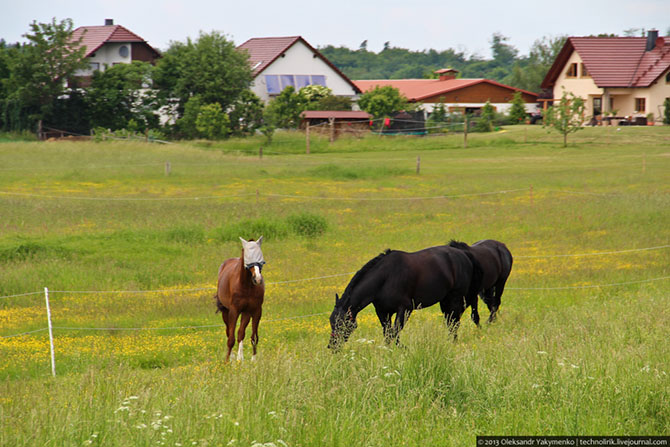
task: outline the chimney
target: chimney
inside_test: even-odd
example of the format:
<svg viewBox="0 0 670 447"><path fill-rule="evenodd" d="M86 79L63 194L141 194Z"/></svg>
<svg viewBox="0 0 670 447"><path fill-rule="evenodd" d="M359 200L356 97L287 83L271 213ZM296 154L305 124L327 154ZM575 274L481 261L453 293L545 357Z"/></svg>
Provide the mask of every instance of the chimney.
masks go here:
<svg viewBox="0 0 670 447"><path fill-rule="evenodd" d="M439 75L439 80L442 81L451 80L456 78L458 74L458 70L453 69L449 68L451 69L444 69L436 70L434 73Z"/></svg>
<svg viewBox="0 0 670 447"><path fill-rule="evenodd" d="M656 44L656 41L658 37L658 30L649 30L648 32L646 44L646 51L650 51L654 49Z"/></svg>
<svg viewBox="0 0 670 447"><path fill-rule="evenodd" d="M105 26L113 26L114 24L114 23L113 19L105 19Z"/></svg>

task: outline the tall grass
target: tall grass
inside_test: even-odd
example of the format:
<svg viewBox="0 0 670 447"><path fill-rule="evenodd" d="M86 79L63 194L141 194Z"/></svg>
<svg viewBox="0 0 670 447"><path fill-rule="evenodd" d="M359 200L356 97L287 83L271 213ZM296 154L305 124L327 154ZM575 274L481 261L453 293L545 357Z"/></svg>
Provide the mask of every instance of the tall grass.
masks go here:
<svg viewBox="0 0 670 447"><path fill-rule="evenodd" d="M315 137L310 155L304 155L304 135L280 133L259 159L255 139L218 143L157 146L138 143L2 143L0 147L0 296L50 290L58 377L51 379L43 295L37 294L0 299L0 337L41 329L32 334L0 339L0 445L293 445L472 445L477 434L630 435L666 434L670 430L668 320L668 248L670 219L668 126L636 129L586 129L570 138L567 150L559 137L534 127L512 127L501 133L468 136L468 149L462 149L462 136L419 138L346 138L330 144ZM328 313L355 270L386 248L413 251L453 239L469 242L491 237L506 242L516 259L497 323L476 329L464 314L457 343L450 341L437 307L415 311L401 335L401 346L386 346L372 306L359 314L359 327L341 353L328 353ZM239 236L256 238L264 235L266 295L257 362L224 364L224 331L212 298L219 263L240 253ZM642 248L654 249L593 255ZM420 155L420 175L414 171ZM166 176L165 161L173 167Z"/></svg>

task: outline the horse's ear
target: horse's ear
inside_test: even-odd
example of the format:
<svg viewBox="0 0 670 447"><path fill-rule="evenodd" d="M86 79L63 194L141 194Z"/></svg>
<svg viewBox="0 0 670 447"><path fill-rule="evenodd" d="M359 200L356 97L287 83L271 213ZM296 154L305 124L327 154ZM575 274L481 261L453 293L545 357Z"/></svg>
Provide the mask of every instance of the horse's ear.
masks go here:
<svg viewBox="0 0 670 447"><path fill-rule="evenodd" d="M239 237L239 238L244 246L245 245L249 242L245 240L241 237Z"/></svg>
<svg viewBox="0 0 670 447"><path fill-rule="evenodd" d="M337 305L339 301L339 297L337 293L335 295L335 305Z"/></svg>
<svg viewBox="0 0 670 447"><path fill-rule="evenodd" d="M257 242L258 245L261 245L263 238L262 234L258 239Z"/></svg>

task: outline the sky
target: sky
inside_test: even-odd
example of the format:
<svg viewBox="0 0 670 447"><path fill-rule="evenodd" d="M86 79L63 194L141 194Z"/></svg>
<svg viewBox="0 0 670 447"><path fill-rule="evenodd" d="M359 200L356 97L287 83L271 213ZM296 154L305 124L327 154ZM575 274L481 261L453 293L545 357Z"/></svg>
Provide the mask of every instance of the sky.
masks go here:
<svg viewBox="0 0 670 447"><path fill-rule="evenodd" d="M238 45L253 37L301 36L314 47L332 45L358 49L363 41L368 40L368 50L379 52L387 41L391 46L418 51L429 49L442 50L451 49L485 58L491 58L490 44L492 35L497 32L508 38L506 43L516 48L520 55L527 55L534 42L545 37L597 35L603 33L623 35L627 29L658 29L660 35L666 35L670 28L670 0L560 0L553 2L542 0L369 0L365 1L265 0L44 0L0 0L0 38L9 43L26 41L22 36L29 31L29 25L34 21L41 23L71 18L75 26L103 25L107 18L137 34L158 50L166 50L171 42L197 38L200 32L220 32Z"/></svg>

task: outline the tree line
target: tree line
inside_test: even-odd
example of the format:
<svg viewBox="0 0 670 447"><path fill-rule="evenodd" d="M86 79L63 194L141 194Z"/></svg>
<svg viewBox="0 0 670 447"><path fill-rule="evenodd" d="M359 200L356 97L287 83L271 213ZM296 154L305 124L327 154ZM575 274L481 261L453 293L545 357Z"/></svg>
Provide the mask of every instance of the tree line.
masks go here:
<svg viewBox="0 0 670 447"><path fill-rule="evenodd" d="M108 67L103 71L95 71L84 85L77 73L90 67L80 43L72 41L73 25L71 18L59 21L55 19L48 23L33 22L25 35L27 43L11 45L0 39L0 131L33 132L44 126L87 135L93 130L99 132L119 131L158 135L173 139L218 138L249 135L261 130L270 140L275 128L296 128L300 122L300 113L305 110L352 110L351 100L333 95L329 88L313 85L296 90L289 86L266 105L250 90L253 78L247 54L237 50L235 44L219 32L201 33L197 38L171 44L154 65L140 61ZM415 52L386 45L380 53L368 52L365 41L357 51L329 46L319 50L352 79L432 77L435 69L449 67L459 70L464 77L482 77L496 80L525 90L536 91L564 41L563 37L541 39L535 42L528 56L520 56L505 36L497 33L491 37L492 60L486 60L452 50ZM389 87L365 93L358 100L359 107L377 118L392 116L393 112L418 107L401 96L397 90ZM517 117L510 115L511 123L523 121L523 111Z"/></svg>
<svg viewBox="0 0 670 447"><path fill-rule="evenodd" d="M351 79L416 79L436 77L434 71L444 68L452 68L458 70L462 78L484 78L494 80L512 86L537 93L541 91L540 85L565 41L566 36L546 37L536 40L527 55L520 55L518 50L508 42L509 38L499 33L494 33L491 37L490 42L493 58L485 59L477 55L467 56L465 52L452 49L438 51L433 49L417 51L393 47L387 41L382 51L376 53L367 50L367 41L362 42L358 50L354 50L344 47L326 46L318 50Z"/></svg>

